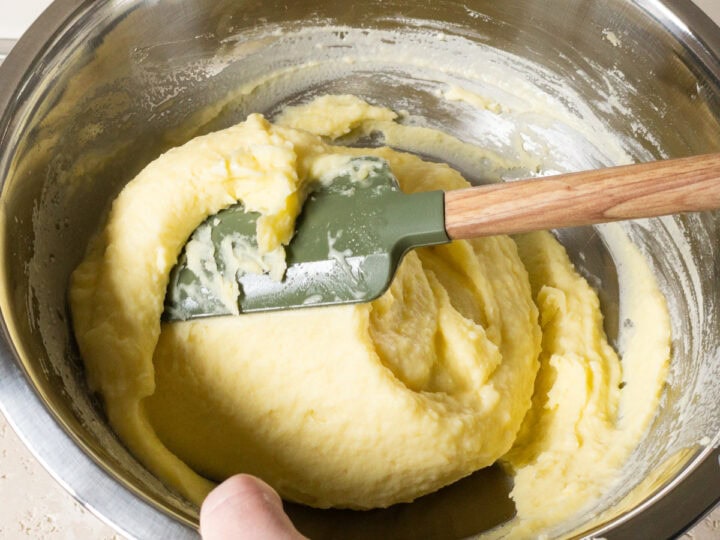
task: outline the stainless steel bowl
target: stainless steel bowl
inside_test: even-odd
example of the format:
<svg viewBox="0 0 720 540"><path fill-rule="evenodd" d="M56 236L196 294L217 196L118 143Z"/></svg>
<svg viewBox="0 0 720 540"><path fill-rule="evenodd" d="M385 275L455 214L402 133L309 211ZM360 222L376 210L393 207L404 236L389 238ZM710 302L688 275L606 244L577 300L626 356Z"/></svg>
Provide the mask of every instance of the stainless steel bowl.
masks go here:
<svg viewBox="0 0 720 540"><path fill-rule="evenodd" d="M0 361L0 407L41 463L81 502L131 538L196 538L197 510L148 473L124 448L108 427L99 401L88 393L70 327L66 299L67 280L115 194L148 162L162 151L199 133L237 122L251 111L271 113L308 95L329 92L354 93L407 113L468 140L480 140L471 112L437 98L438 79L473 85L472 73L482 72L487 50L517 56L523 66L540 66L547 94L573 91L636 160L720 151L720 30L697 9L684 0L487 0L415 2L369 0L362 2L194 0L149 2L58 0L43 14L0 67L0 155L2 218L0 263L1 305L4 339ZM647 255L673 310L673 363L658 417L623 472L624 481L577 521L560 524L548 534L593 535L609 538L668 537L680 532L720 499L720 471L717 446L720 427L720 328L718 304L720 217L716 213L641 222L629 228L630 235ZM414 504L363 514L289 507L300 528L317 538L391 536L395 538L469 536L505 522L515 511L507 496L508 478L493 468ZM592 229L575 229L559 236L589 280L601 284L600 293L610 337L618 333L618 285L612 256ZM361 36L381 36L387 59L379 60ZM606 161L601 148L585 161L598 165ZM302 41L320 36L324 46L307 48ZM437 37L418 48L417 35ZM466 71L447 68L458 63L459 54ZM300 64L306 64L303 77L295 76ZM416 59L412 73L403 64Z"/></svg>

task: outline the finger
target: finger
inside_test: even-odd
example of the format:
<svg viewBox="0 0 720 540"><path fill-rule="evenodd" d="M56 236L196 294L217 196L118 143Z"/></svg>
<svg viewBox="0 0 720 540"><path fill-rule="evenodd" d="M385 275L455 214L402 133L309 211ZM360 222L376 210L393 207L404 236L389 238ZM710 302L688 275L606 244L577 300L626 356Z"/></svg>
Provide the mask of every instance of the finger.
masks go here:
<svg viewBox="0 0 720 540"><path fill-rule="evenodd" d="M243 473L232 477L221 484L211 492L202 504L200 518L200 527L201 535L204 540L230 540L234 539L253 540L299 540L304 538L294 527L284 510L279 496L268 484L257 478Z"/></svg>

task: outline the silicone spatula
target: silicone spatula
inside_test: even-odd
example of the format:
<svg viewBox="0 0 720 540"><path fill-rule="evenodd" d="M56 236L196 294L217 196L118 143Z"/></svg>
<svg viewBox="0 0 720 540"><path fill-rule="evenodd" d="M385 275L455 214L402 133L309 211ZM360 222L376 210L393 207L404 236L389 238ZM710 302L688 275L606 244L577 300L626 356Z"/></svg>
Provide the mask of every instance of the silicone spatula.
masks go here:
<svg viewBox="0 0 720 540"><path fill-rule="evenodd" d="M310 194L297 223L295 235L286 249L287 270L280 281L265 274L237 272L238 294L231 302L216 296L208 285L232 262L224 259L232 250L218 248L229 241L255 244L257 214L245 211L240 203L211 217L203 226L210 229L208 238L214 247L212 264L189 265L184 252L171 274L166 299L164 320L185 320L199 317L371 301L387 289L404 254L410 249L458 240L501 234L510 234L720 208L720 153L661 161L482 186L447 192L403 193L385 160L373 157L361 157L351 160L351 167L370 171L362 182L354 182L350 173L339 177Z"/></svg>

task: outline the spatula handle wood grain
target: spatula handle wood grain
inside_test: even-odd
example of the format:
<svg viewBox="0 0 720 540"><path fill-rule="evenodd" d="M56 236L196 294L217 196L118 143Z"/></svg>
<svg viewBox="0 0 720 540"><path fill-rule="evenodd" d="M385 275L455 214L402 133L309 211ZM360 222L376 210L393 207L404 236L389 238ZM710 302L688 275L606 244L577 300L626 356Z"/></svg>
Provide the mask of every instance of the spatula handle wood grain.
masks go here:
<svg viewBox="0 0 720 540"><path fill-rule="evenodd" d="M450 239L463 239L500 234L510 234L680 213L710 210L720 208L720 153L602 169L451 191L445 192L445 224Z"/></svg>

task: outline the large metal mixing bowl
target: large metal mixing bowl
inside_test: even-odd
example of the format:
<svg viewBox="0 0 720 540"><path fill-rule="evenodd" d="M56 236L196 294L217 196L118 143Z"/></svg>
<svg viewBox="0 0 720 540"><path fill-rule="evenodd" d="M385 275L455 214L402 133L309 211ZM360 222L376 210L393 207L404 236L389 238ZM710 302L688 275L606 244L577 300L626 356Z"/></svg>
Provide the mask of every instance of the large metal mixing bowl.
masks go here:
<svg viewBox="0 0 720 540"><path fill-rule="evenodd" d="M550 75L542 84L549 94L569 88L622 142L633 160L682 156L720 150L720 30L687 0L473 0L320 2L264 0L105 1L57 0L22 39L0 69L0 175L2 179L0 253L0 305L5 339L0 347L0 405L8 420L47 469L85 505L131 538L196 538L197 509L172 493L130 456L108 427L99 402L88 393L69 324L66 296L67 281L115 193L160 151L202 132L228 125L255 111L271 114L283 104L324 92L355 93L469 140L482 142L473 113L438 98L439 79L472 86L491 50L512 54ZM642 222L629 227L629 234L649 258L673 313L673 356L671 373L657 418L623 472L623 481L578 520L560 525L548 534L595 535L610 538L666 538L682 530L720 499L718 438L720 423L720 329L717 286L720 281L720 219L716 213ZM502 523L513 515L506 476L492 468L411 505L363 514L289 508L300 528L315 537L467 537ZM576 229L559 236L591 283L598 283L609 335L616 336L620 325L618 283L611 254L592 229ZM379 35L386 56L378 58L361 37ZM467 69L453 71L459 53ZM412 74L403 67L408 59L416 62ZM305 77L294 76L304 63ZM417 46L422 35L428 47Z"/></svg>

